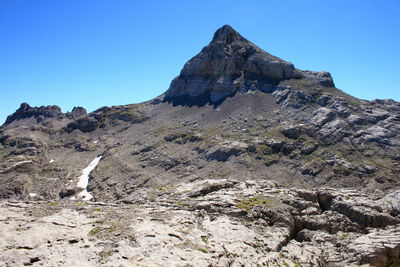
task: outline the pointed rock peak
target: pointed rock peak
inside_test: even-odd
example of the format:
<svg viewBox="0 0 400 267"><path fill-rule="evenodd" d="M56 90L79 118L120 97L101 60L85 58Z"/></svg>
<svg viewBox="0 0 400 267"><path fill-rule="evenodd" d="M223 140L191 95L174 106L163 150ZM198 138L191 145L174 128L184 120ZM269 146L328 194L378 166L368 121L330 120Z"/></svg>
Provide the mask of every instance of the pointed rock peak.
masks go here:
<svg viewBox="0 0 400 267"><path fill-rule="evenodd" d="M322 81L324 86L332 86L331 79L319 73L307 73L295 68L294 65L270 54L258 47L242 36L229 25L225 25L216 31L210 44L202 49L198 54L187 62L181 71L180 75L172 81L170 86L166 93L163 100L179 105L196 105L200 106L208 103L216 105L228 97L236 94L237 92L242 93L248 91L260 90L267 93L272 93L282 81L293 79L305 79ZM326 78L326 82L322 80Z"/></svg>
<svg viewBox="0 0 400 267"><path fill-rule="evenodd" d="M31 107L30 106L28 103L27 103L25 102L21 104L19 110L26 110Z"/></svg>
<svg viewBox="0 0 400 267"><path fill-rule="evenodd" d="M218 42L231 43L237 40L243 40L243 37L229 25L224 25L216 31L212 40L211 43Z"/></svg>

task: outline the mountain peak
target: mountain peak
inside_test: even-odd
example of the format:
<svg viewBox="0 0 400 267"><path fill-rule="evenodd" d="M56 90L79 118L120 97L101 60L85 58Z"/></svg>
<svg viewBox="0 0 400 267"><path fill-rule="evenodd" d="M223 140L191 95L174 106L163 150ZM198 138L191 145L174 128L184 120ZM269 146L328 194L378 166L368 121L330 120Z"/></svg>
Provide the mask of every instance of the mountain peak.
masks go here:
<svg viewBox="0 0 400 267"><path fill-rule="evenodd" d="M164 101L185 105L202 105L208 103L218 104L227 97L234 95L237 91L242 92L258 89L265 92L272 92L279 82L289 79L298 79L303 77L301 71L296 69L290 62L287 62L264 51L243 37L229 25L224 25L216 31L211 42L198 54L186 63L179 76L172 81L169 89L165 94Z"/></svg>
<svg viewBox="0 0 400 267"><path fill-rule="evenodd" d="M224 25L216 31L211 42L221 42L230 44L231 43L237 40L240 40L244 38L235 30L229 25Z"/></svg>

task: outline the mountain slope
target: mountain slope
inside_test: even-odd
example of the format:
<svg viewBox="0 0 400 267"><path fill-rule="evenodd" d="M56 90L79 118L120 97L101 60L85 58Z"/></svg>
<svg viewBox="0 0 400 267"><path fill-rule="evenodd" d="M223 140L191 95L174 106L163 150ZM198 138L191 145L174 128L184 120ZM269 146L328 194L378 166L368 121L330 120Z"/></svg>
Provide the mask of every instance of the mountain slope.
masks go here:
<svg viewBox="0 0 400 267"><path fill-rule="evenodd" d="M101 108L89 114L82 108L75 108L72 112L64 114L55 106L33 108L24 103L14 114L9 116L0 131L0 198L34 198L51 199L76 197L84 189L76 187L82 170L96 157L102 154L102 158L90 177L88 192L92 193L94 201L130 201L143 188L150 189L149 198L178 183L205 179L274 180L285 186L311 187L320 186L359 188L368 191L380 190L388 191L399 187L400 156L400 104L391 100L364 101L353 97L336 88L329 73L298 70L292 64L269 54L247 40L229 26L223 26L215 34L210 44L185 64L179 76L173 80L166 93L155 99L139 104Z"/></svg>

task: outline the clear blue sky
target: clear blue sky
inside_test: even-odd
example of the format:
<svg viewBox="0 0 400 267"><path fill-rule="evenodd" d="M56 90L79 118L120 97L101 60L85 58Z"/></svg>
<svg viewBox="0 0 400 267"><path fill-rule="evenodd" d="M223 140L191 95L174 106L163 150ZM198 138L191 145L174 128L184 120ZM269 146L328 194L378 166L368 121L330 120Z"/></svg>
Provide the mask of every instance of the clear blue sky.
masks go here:
<svg viewBox="0 0 400 267"><path fill-rule="evenodd" d="M400 0L338 0L332 1L310 0L299 1L271 0L238 1L230 0L177 1L89 0L68 0L63 1L47 0L0 0L0 124L25 101L34 106L57 104L65 111L69 111L75 106L82 106L92 111L102 106L142 102L162 94L168 87L170 82L179 72L185 62L200 51L210 41L215 30L225 24L230 24L245 37L272 54L294 63L296 67L303 69L331 71L338 88L362 99L390 98L400 101Z"/></svg>

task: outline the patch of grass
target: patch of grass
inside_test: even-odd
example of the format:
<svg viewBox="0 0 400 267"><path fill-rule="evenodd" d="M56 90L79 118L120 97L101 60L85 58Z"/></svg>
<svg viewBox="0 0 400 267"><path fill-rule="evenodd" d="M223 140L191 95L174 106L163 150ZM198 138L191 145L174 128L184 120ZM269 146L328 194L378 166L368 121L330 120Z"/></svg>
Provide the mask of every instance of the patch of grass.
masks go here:
<svg viewBox="0 0 400 267"><path fill-rule="evenodd" d="M18 232L26 231L30 229L30 227L19 227L14 230Z"/></svg>
<svg viewBox="0 0 400 267"><path fill-rule="evenodd" d="M87 149L92 152L93 152L99 149L99 146L96 144L94 144L90 143L89 145L88 143Z"/></svg>
<svg viewBox="0 0 400 267"><path fill-rule="evenodd" d="M197 248L198 251L205 253L209 253L209 251L207 249L203 248Z"/></svg>
<svg viewBox="0 0 400 267"><path fill-rule="evenodd" d="M48 204L50 205L48 206L57 206L60 204L56 202L52 202Z"/></svg>
<svg viewBox="0 0 400 267"><path fill-rule="evenodd" d="M78 207L82 207L86 204L84 202L80 201L79 201L74 204Z"/></svg>
<svg viewBox="0 0 400 267"><path fill-rule="evenodd" d="M44 176L49 175L53 173L53 170L51 169L41 169L38 173L39 175Z"/></svg>
<svg viewBox="0 0 400 267"><path fill-rule="evenodd" d="M202 241L207 244L208 242L208 237L206 236L201 236Z"/></svg>
<svg viewBox="0 0 400 267"><path fill-rule="evenodd" d="M249 198L243 199L236 204L236 208L237 207L244 210L250 210L255 207L261 205L266 206L270 206L274 204L275 200L271 198L266 198L259 196L254 196Z"/></svg>
<svg viewBox="0 0 400 267"><path fill-rule="evenodd" d="M231 176L231 172L229 171L223 171L225 172L221 172L217 174L218 177L222 179L224 179L228 177L230 174Z"/></svg>
<svg viewBox="0 0 400 267"><path fill-rule="evenodd" d="M188 206L188 204L182 201L178 201L180 200L174 202L174 204L178 206L183 207Z"/></svg>
<svg viewBox="0 0 400 267"><path fill-rule="evenodd" d="M174 185L167 185L162 187L161 188L160 186L159 191L163 192L167 192L172 190L177 187Z"/></svg>
<svg viewBox="0 0 400 267"><path fill-rule="evenodd" d="M89 233L90 236L96 236L100 234L102 230L100 227L96 227L92 229L91 229Z"/></svg>

